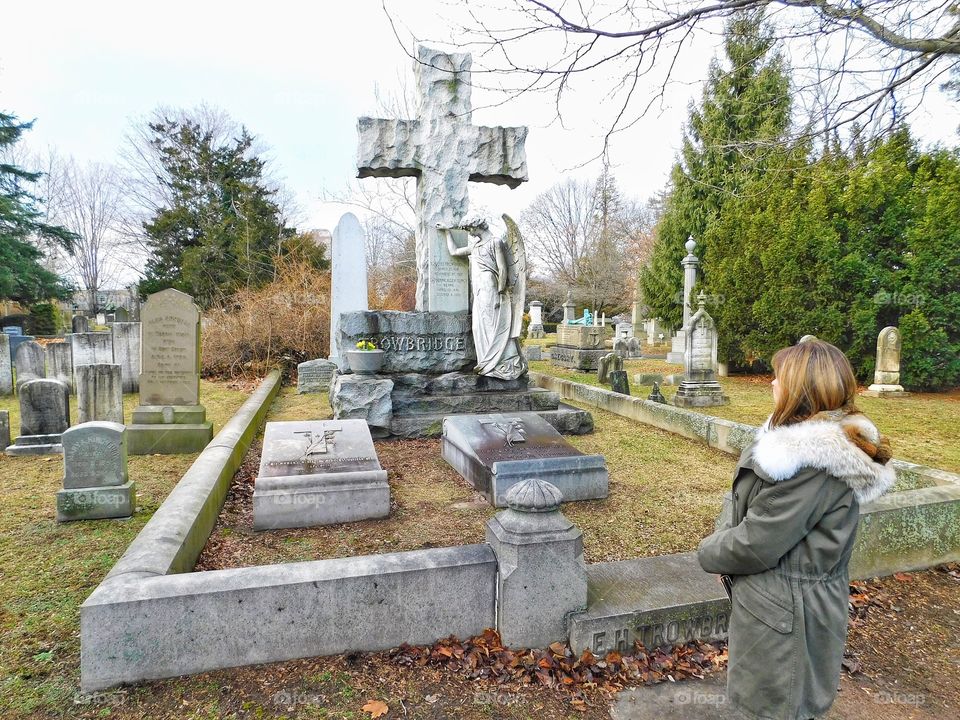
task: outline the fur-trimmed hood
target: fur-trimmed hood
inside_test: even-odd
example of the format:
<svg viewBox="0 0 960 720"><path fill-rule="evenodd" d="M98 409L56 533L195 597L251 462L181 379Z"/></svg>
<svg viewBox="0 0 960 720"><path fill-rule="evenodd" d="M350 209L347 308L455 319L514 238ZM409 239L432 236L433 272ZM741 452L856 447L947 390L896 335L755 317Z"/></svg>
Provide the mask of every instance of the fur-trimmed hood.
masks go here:
<svg viewBox="0 0 960 720"><path fill-rule="evenodd" d="M752 452L754 466L774 482L783 481L794 477L802 468L812 468L823 471L843 482L853 490L858 502L863 503L879 498L894 485L896 478L895 470L886 463L891 458L889 442L866 416L858 412L831 411L819 414L799 423L770 428L768 420L759 431Z"/></svg>

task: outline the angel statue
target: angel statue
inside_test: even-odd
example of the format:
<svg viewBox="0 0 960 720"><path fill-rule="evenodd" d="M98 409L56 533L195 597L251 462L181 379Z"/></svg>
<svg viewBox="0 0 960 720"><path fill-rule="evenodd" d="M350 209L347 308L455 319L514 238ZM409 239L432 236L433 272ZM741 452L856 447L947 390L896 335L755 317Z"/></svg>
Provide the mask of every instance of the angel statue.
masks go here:
<svg viewBox="0 0 960 720"><path fill-rule="evenodd" d="M492 232L486 219L476 215L469 216L454 228L443 228L438 225L438 230L446 235L448 250L452 256L469 257L472 313L472 332L477 355L476 374L506 380L518 379L527 372L528 366L520 350L519 342L525 298L526 276L526 258L524 244L517 224L505 213L502 217L507 231L499 238ZM467 247L459 248L449 230L458 229L468 232Z"/></svg>

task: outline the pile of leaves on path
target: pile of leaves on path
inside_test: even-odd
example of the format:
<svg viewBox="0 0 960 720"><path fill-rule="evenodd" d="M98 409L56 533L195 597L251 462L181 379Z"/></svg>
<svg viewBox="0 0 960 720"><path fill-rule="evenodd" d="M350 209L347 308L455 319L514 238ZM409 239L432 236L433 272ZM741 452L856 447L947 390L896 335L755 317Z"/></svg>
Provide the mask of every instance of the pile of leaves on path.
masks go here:
<svg viewBox="0 0 960 720"><path fill-rule="evenodd" d="M572 690L601 690L614 693L625 687L696 678L720 669L726 664L727 652L725 643L692 641L684 645L648 650L637 642L631 655L611 651L600 657L588 650L577 656L566 643L557 642L544 649L508 649L503 646L498 632L488 628L482 635L461 641L452 636L429 647L415 647L403 645L389 653L390 661L401 666L430 666L441 667L470 679L485 679L502 686L539 686Z"/></svg>

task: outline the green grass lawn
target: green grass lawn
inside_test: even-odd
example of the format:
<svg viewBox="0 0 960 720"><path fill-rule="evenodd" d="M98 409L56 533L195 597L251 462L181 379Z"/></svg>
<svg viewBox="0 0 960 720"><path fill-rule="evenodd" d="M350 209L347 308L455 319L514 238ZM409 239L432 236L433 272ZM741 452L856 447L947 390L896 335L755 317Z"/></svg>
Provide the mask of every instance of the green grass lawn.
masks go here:
<svg viewBox="0 0 960 720"><path fill-rule="evenodd" d="M0 453L0 494L5 502L0 519L0 717L78 717L83 710L72 701L79 685L79 606L106 574L193 461L196 455L129 457L129 476L137 485L137 511L132 519L76 522L65 524L55 523L55 493L62 487L63 456L33 456L9 457ZM205 381L201 383L201 399L218 431L247 398L249 393ZM19 429L18 403L15 398L0 398L0 409L10 410L14 436ZM127 418L138 401L136 394L124 397ZM71 417L76 420L75 397L71 397Z"/></svg>
<svg viewBox="0 0 960 720"><path fill-rule="evenodd" d="M896 458L960 473L960 390L944 393L915 393L901 399L859 398L857 404L891 440ZM728 405L693 410L705 414L756 425L762 424L772 410L771 376L733 376L719 379L725 394L731 398ZM655 373L666 375L683 372L682 366L655 359L625 360L624 367L630 380L632 395L646 398L652 387L648 385L640 386L633 383L633 376L640 373ZM530 363L531 370L594 386L598 385L596 373L577 372L558 367L545 360ZM662 392L669 402L676 391L676 386L661 386Z"/></svg>

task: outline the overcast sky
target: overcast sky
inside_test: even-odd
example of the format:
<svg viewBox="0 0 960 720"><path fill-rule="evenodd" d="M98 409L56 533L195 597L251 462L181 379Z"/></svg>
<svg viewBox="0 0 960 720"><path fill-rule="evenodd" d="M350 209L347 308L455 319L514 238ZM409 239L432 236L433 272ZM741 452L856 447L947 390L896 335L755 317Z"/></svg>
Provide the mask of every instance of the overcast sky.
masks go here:
<svg viewBox="0 0 960 720"><path fill-rule="evenodd" d="M322 201L324 193L341 193L355 175L356 117L376 112L375 89L387 94L399 90L403 76L412 84L412 64L396 38L378 0L350 0L346 2L224 2L167 0L161 3L115 2L49 2L34 0L5 6L0 39L0 109L37 122L28 140L32 148L51 147L80 159L114 162L127 126L159 105L190 107L202 102L221 107L269 145L278 175L297 196L306 226L332 228L345 208ZM594 177L599 166L570 170L596 153L602 130L593 89L585 82L582 107L568 118L568 129L553 123L549 101L537 98L474 112L474 124L530 126L527 148L530 181L516 190L486 186L471 195L474 204L515 214L567 172ZM679 144L689 101L700 96L699 81L714 50L709 39L683 57L676 84L663 102L612 147L616 175L624 192L643 200L662 188ZM960 108L935 92L913 122L914 131L925 140L957 143ZM423 36L444 37L441 3L389 1L392 14ZM479 107L490 101L482 91L474 91L474 106Z"/></svg>

